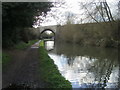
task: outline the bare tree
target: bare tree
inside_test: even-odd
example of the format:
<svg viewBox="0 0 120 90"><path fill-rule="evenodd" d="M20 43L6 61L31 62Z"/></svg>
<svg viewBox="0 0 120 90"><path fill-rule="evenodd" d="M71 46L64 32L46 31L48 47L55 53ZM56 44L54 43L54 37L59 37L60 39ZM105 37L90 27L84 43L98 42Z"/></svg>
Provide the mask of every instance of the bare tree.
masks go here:
<svg viewBox="0 0 120 90"><path fill-rule="evenodd" d="M67 7L65 6L67 6L65 1L61 0L57 0L57 1L53 3L54 7L52 10L51 15L56 21L58 26L60 23L61 25L62 21L61 18L63 15L62 11L59 10L62 9L66 9Z"/></svg>
<svg viewBox="0 0 120 90"><path fill-rule="evenodd" d="M120 21L120 0L118 3L118 18Z"/></svg>
<svg viewBox="0 0 120 90"><path fill-rule="evenodd" d="M83 3L79 4L83 7L81 8L85 10L85 15L86 13L87 17L92 19L96 22L98 23L102 21L104 22L108 22L109 20L109 22L114 21L114 19L111 12L110 8L106 0L101 0L103 1L99 0L99 2L96 2L92 1L88 3Z"/></svg>
<svg viewBox="0 0 120 90"><path fill-rule="evenodd" d="M92 3L86 4L88 3L85 4L81 3L82 7L85 9L86 13L88 16L89 19L89 16L95 21L98 23L99 23L97 19L94 18L93 12L90 12L88 8L86 7Z"/></svg>
<svg viewBox="0 0 120 90"><path fill-rule="evenodd" d="M104 0L103 4L106 11L107 16L109 20L110 21L114 21L113 17L111 13L110 7L109 7L107 2L105 1L107 0Z"/></svg>
<svg viewBox="0 0 120 90"><path fill-rule="evenodd" d="M74 24L74 23L75 19L74 21L75 15L71 12L67 12L66 17L66 24Z"/></svg>

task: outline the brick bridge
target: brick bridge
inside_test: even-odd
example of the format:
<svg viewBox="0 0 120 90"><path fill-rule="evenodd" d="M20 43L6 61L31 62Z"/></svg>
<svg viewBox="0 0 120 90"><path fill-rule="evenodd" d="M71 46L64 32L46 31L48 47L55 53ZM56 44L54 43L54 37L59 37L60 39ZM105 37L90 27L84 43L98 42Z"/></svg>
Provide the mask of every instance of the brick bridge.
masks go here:
<svg viewBox="0 0 120 90"><path fill-rule="evenodd" d="M38 28L38 29L40 33L40 38L41 36L41 34L46 31L50 31L56 36L57 33L59 29L59 25L55 25L51 26L42 26Z"/></svg>

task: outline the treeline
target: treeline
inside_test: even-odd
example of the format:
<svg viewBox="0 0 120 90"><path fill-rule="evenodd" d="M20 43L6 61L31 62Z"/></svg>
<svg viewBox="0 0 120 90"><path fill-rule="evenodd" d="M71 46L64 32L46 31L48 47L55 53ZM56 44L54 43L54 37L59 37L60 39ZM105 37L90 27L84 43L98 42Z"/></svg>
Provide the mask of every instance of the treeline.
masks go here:
<svg viewBox="0 0 120 90"><path fill-rule="evenodd" d="M120 46L120 31L118 29L120 28L119 24L120 26L120 21L118 20L119 21L108 22L94 23L78 24L68 24L60 27L59 29L59 33L57 37L58 41L66 42L71 43L76 43L82 46L92 46L107 47L116 47Z"/></svg>
<svg viewBox="0 0 120 90"><path fill-rule="evenodd" d="M119 15L120 7L120 2L116 2L116 11L118 11L113 14L111 11L113 7L110 7L106 0L100 0L97 2L92 1L87 3L88 2L82 2L80 3L81 9L82 11L83 9L83 13L81 13L85 16L77 23L81 23L79 24L77 24L73 21L75 21L81 17L74 18L76 17L69 13L67 17L67 20L65 25L59 27L59 31L56 33L59 35L56 35L59 41L72 43L76 43L82 46L91 46L108 47L116 47L120 46L120 29L119 31L120 25L120 20Z"/></svg>
<svg viewBox="0 0 120 90"><path fill-rule="evenodd" d="M3 2L2 5L2 47L5 48L13 46L13 45L18 43L22 41L27 43L30 39L36 39L37 37L34 32L34 30L29 30L28 28L32 27L35 24L37 24L37 21L40 20L39 17L40 15L44 15L45 16L52 6L53 6L51 2Z"/></svg>

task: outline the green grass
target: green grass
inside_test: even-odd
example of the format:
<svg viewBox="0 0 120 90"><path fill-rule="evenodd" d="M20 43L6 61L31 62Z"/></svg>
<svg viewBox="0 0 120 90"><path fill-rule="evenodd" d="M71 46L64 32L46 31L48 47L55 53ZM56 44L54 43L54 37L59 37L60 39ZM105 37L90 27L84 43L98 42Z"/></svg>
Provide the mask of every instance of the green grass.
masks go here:
<svg viewBox="0 0 120 90"><path fill-rule="evenodd" d="M40 46L44 46L44 40L41 40L40 45Z"/></svg>
<svg viewBox="0 0 120 90"><path fill-rule="evenodd" d="M11 56L6 53L3 52L2 55L2 65L4 66L10 62L11 60Z"/></svg>
<svg viewBox="0 0 120 90"><path fill-rule="evenodd" d="M21 49L19 50L24 49L30 46L39 40L32 40L27 43L23 42L21 42L19 43L14 46L16 50L17 49Z"/></svg>
<svg viewBox="0 0 120 90"><path fill-rule="evenodd" d="M2 52L0 50L0 66L2 63Z"/></svg>
<svg viewBox="0 0 120 90"><path fill-rule="evenodd" d="M71 83L67 80L65 80L65 79L60 73L58 70L57 66L55 65L53 60L48 56L47 52L44 47L43 45L43 41L41 42L40 43L39 53L40 57L40 71L42 74L42 78L45 83L47 83L47 88L66 88L71 89L72 88Z"/></svg>

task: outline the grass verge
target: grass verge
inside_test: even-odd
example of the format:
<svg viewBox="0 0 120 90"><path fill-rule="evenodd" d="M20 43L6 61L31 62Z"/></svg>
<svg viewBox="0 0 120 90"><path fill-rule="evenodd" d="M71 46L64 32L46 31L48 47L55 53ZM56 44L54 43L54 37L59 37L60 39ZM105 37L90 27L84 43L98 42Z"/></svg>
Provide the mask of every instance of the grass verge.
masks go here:
<svg viewBox="0 0 120 90"><path fill-rule="evenodd" d="M2 55L2 66L4 66L11 61L11 56L6 53L3 52Z"/></svg>
<svg viewBox="0 0 120 90"><path fill-rule="evenodd" d="M59 72L57 67L54 63L54 62L49 56L47 53L47 52L43 45L44 45L43 41L41 41L40 44L39 52L40 58L40 72L42 72L42 78L45 83L47 83L47 88L66 88L71 90L72 88L71 83L67 80L65 80L65 79Z"/></svg>
<svg viewBox="0 0 120 90"><path fill-rule="evenodd" d="M19 43L14 46L15 49L20 49L18 50L24 49L30 46L39 40L32 40L28 42L29 43L21 42Z"/></svg>
<svg viewBox="0 0 120 90"><path fill-rule="evenodd" d="M23 42L21 42L19 43L14 46L15 49L21 50L26 48L30 46L39 40L32 40L27 43ZM1 62L2 60L2 65L5 66L12 60L12 58L7 52L3 52L2 54L2 58Z"/></svg>

